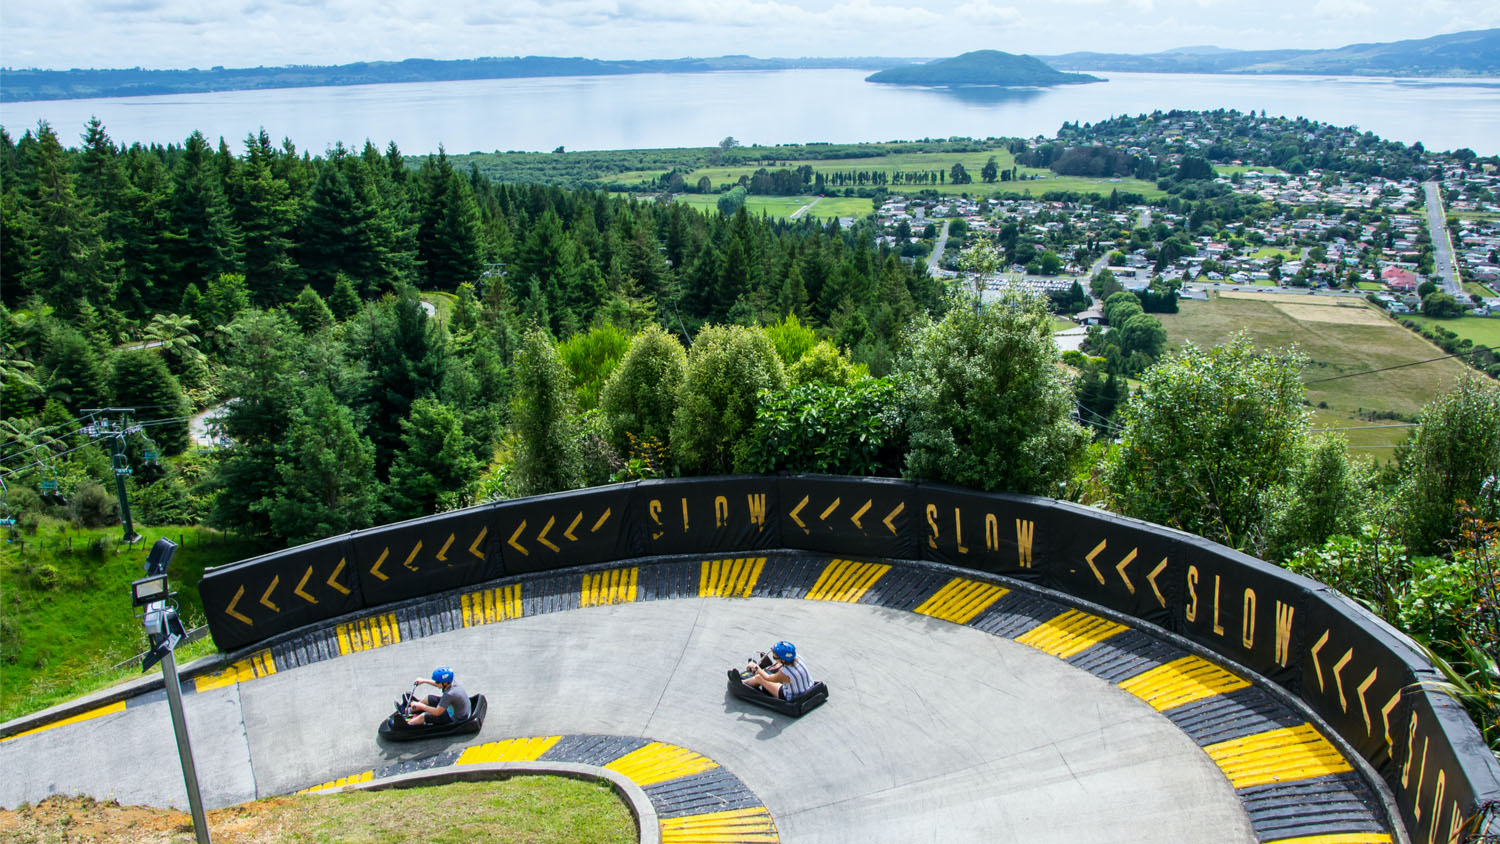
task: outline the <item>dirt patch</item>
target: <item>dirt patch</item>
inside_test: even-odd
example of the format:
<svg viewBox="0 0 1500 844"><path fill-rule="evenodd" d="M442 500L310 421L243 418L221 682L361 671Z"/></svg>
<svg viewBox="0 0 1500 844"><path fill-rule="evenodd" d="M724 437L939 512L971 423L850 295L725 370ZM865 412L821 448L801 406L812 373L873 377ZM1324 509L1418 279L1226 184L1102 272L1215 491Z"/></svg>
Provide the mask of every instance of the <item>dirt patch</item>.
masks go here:
<svg viewBox="0 0 1500 844"><path fill-rule="evenodd" d="M1216 295L1221 298L1238 299L1246 299L1278 304L1289 304L1330 308L1368 309L1367 303L1362 299L1350 297L1317 296L1309 294L1268 293L1228 290L1220 290Z"/></svg>
<svg viewBox="0 0 1500 844"><path fill-rule="evenodd" d="M1346 324L1377 325L1389 324L1387 318L1371 309L1364 307L1355 308L1349 307L1330 307L1304 303L1294 304L1275 303L1275 308L1290 317L1303 322L1316 322Z"/></svg>

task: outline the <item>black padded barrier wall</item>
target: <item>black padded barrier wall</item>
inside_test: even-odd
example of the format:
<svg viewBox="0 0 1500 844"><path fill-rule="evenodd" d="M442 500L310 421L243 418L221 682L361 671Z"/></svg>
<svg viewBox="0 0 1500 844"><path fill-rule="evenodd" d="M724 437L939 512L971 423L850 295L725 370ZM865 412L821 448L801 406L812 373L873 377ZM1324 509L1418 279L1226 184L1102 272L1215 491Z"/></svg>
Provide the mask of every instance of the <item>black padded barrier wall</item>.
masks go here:
<svg viewBox="0 0 1500 844"><path fill-rule="evenodd" d="M775 507L777 478L768 476L734 476L639 482L632 497L632 510L637 516L630 527L632 556L650 556L689 553L718 554L781 547L781 533Z"/></svg>
<svg viewBox="0 0 1500 844"><path fill-rule="evenodd" d="M200 594L215 643L224 651L235 650L284 632L358 610L365 605L357 567L350 561L350 539L343 535L206 571L200 583Z"/></svg>
<svg viewBox="0 0 1500 844"><path fill-rule="evenodd" d="M777 480L780 502L780 532L787 547L851 556L873 556L897 559L916 559L912 527L913 521L912 484L894 479L857 478L833 478L824 476L786 475Z"/></svg>
<svg viewBox="0 0 1500 844"><path fill-rule="evenodd" d="M1485 804L1500 801L1500 767L1458 702L1431 687L1440 677L1415 646L1371 614L1320 584L1190 534L1062 501L895 480L787 474L639 482L496 503L338 537L210 570L200 587L211 632L220 649L233 652L316 621L495 578L656 555L722 553L780 548L862 557L929 560L1038 583L1187 637L1300 697L1378 772L1391 788L1413 842L1456 841Z"/></svg>
<svg viewBox="0 0 1500 844"><path fill-rule="evenodd" d="M366 606L376 606L494 579L504 574L495 536L495 504L486 505L356 532L350 536L351 561L358 569Z"/></svg>
<svg viewBox="0 0 1500 844"><path fill-rule="evenodd" d="M506 575L546 571L631 557L627 526L631 520L630 505L633 483L561 493L503 502L495 505L495 538Z"/></svg>

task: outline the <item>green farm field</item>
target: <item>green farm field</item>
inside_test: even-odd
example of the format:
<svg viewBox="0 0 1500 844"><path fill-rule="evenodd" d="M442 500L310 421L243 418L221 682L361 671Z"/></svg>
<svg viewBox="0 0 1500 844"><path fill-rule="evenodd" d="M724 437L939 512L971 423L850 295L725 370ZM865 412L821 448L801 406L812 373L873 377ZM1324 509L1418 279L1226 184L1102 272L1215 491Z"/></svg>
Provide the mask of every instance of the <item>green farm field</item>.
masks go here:
<svg viewBox="0 0 1500 844"><path fill-rule="evenodd" d="M1305 302L1292 303L1220 296L1207 302L1184 300L1178 314L1157 314L1166 328L1170 347L1177 348L1189 340L1202 347L1222 343L1238 331L1246 331L1258 348L1270 349L1296 345L1311 361L1305 373L1306 397L1316 410L1314 426L1321 429L1385 425L1391 422L1372 422L1359 418L1359 411L1390 411L1412 418L1427 402L1449 388L1457 377L1471 370L1451 359L1382 372L1356 375L1367 371L1439 357L1442 351L1363 302L1305 297ZM1407 428L1373 428L1343 431L1356 453L1368 452L1382 460L1391 457L1389 447L1405 438Z"/></svg>
<svg viewBox="0 0 1500 844"><path fill-rule="evenodd" d="M813 204L806 213L810 216L823 219L830 219L838 217L862 217L873 212L873 201L867 198L825 197L820 199L814 196L788 197L764 196L748 196L746 203L747 212L756 215L765 214L774 218L786 218L805 206ZM715 211L719 196L714 194L683 194L675 197L673 201L704 211Z"/></svg>
<svg viewBox="0 0 1500 844"><path fill-rule="evenodd" d="M975 180L972 184L886 185L892 194L930 190L949 195L991 196L999 194L1010 194L1038 196L1055 191L1107 194L1114 190L1140 194L1150 199L1165 196L1154 183L1130 178L1100 178L1060 176L1045 169L1020 167L1019 174L1027 178L1014 182L983 183L979 177L980 171L992 155L1002 170L1015 166L1014 158L1007 150L956 153L893 153L881 156L840 159L779 161L775 163L701 168L686 175L685 180L690 186L706 175L716 188L731 184L763 167L769 170L794 169L805 164L813 166L815 172L863 171L888 173L922 171L950 171L955 163L961 163ZM649 180L661 176L661 171L636 170L621 173L614 178L622 182ZM838 190L830 185L830 192Z"/></svg>
<svg viewBox="0 0 1500 844"><path fill-rule="evenodd" d="M1415 315L1403 317L1424 326L1440 326L1455 333L1460 339L1469 339L1475 344L1500 349L1500 318L1494 318L1467 316L1454 319L1438 319Z"/></svg>

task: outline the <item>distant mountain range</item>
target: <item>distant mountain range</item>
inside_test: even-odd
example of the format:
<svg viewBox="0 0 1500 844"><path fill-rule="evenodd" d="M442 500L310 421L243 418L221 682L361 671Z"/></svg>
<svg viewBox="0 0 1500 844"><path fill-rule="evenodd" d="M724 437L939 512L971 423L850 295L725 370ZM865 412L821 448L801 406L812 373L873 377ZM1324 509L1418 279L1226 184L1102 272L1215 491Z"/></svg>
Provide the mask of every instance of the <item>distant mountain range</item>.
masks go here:
<svg viewBox="0 0 1500 844"><path fill-rule="evenodd" d="M801 69L853 69L881 71L921 59L872 57L769 59L735 55L710 58L618 61L538 56L452 60L413 59L397 62L366 62L343 65L168 70L128 69L75 69L63 71L6 68L0 74L0 102L132 96L303 87L535 77ZM1057 71L1120 71L1253 74L1261 73L1396 76L1500 76L1500 28L1382 44L1356 44L1332 50L1245 51L1205 46L1187 47L1145 55L1078 52L1037 58ZM910 70L920 76L955 69L951 63L995 51L980 51L951 59L931 61ZM1012 64L1010 81L990 84L1028 85L1060 83L1021 81L1031 70ZM933 77L912 84L969 84L975 81L940 82Z"/></svg>
<svg viewBox="0 0 1500 844"><path fill-rule="evenodd" d="M1210 47L1189 47L1151 54L1122 54L1081 52L1038 57L1056 69L1071 70L1203 73L1410 76L1500 76L1500 28L1443 35L1424 39L1372 44L1355 44L1328 50L1279 50L1247 51Z"/></svg>
<svg viewBox="0 0 1500 844"><path fill-rule="evenodd" d="M961 85L1046 86L1104 81L1096 77L1084 74L1060 72L1034 57L991 50L982 50L966 53L956 57L900 66L879 71L867 77L867 81L879 83L921 85Z"/></svg>

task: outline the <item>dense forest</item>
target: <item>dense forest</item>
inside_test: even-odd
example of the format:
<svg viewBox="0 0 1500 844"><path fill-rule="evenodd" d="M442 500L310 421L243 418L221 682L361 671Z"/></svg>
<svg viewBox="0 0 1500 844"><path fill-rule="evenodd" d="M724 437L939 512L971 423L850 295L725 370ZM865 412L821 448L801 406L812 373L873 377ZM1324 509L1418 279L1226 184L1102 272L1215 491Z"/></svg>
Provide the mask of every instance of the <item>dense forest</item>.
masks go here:
<svg viewBox="0 0 1500 844"><path fill-rule="evenodd" d="M474 500L480 473L493 467L512 415L517 362L529 330L572 359L570 377L593 386L580 411L592 410L608 369L643 328L660 324L687 344L709 324L817 326L845 366L878 376L889 373L910 322L941 307L940 288L921 264L900 261L863 230L715 214L546 186L493 183L476 171L461 173L441 154L410 167L395 146L312 156L262 135L247 139L241 155L194 134L182 146L119 148L95 122L75 149L66 149L50 126L0 141L4 255L0 258L5 354L6 478L23 490L49 480L76 488L107 477L100 448L82 448L90 407L134 407L133 421L147 426L133 452L177 456L188 447L185 418L191 410L223 404L225 432L236 448L148 468L130 478L146 519L198 521L294 541ZM344 461L316 515L304 497L316 495L306 474L320 461ZM629 457L623 435L580 482L605 482ZM418 291L452 309L446 320L431 319ZM403 462L418 457L451 461L442 467Z"/></svg>

